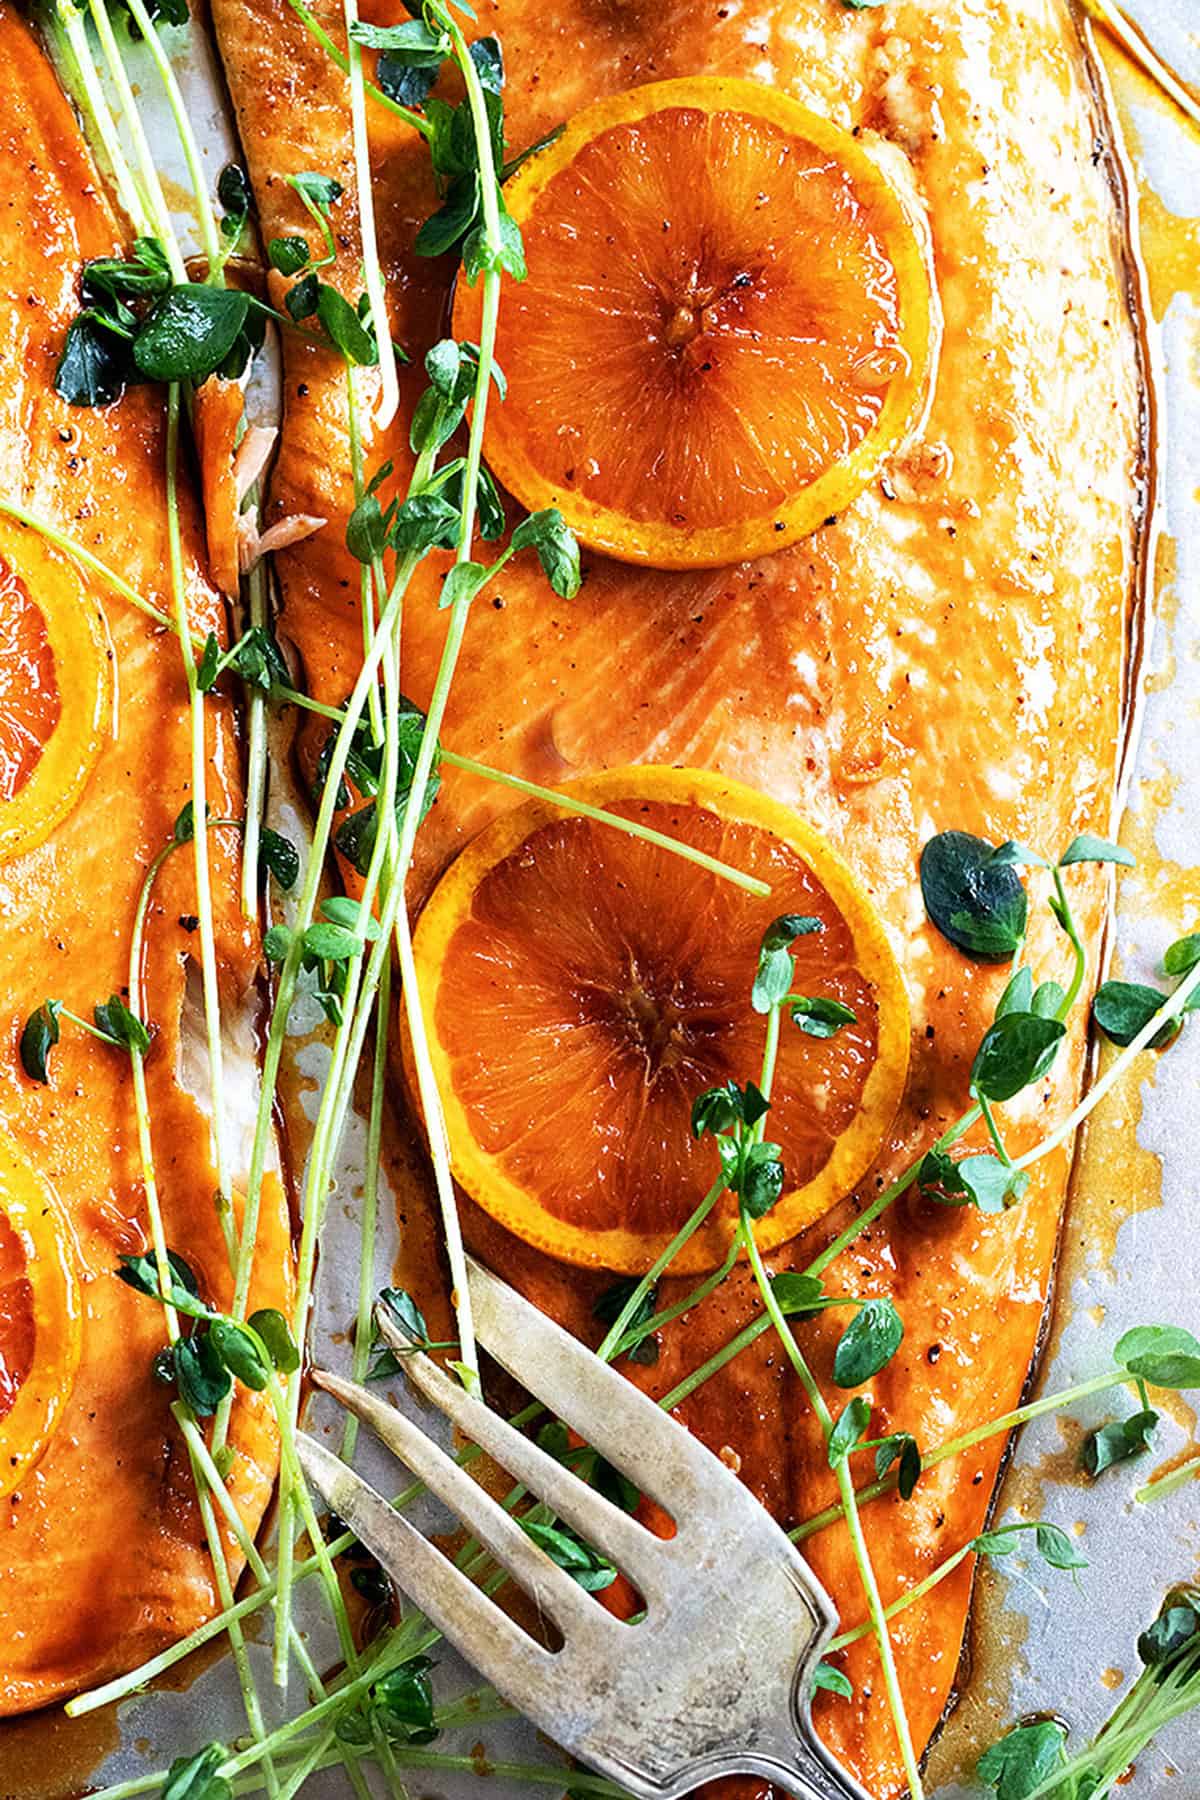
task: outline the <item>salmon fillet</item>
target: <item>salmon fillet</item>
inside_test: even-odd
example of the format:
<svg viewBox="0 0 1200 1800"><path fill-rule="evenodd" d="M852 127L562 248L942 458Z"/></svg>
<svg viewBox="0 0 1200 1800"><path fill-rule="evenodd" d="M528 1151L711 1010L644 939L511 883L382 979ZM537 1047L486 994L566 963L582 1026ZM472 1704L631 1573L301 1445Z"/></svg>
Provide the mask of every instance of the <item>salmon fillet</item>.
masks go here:
<svg viewBox="0 0 1200 1800"><path fill-rule="evenodd" d="M128 1057L65 1025L44 1087L23 1074L17 1048L23 1021L49 995L88 1018L93 1004L127 988L130 932L141 880L190 794L187 694L178 641L96 582L89 590L104 613L117 687L115 722L80 800L44 844L0 865L0 1002L7 1050L0 1060L0 1121L59 1199L77 1246L84 1310L82 1362L67 1410L39 1465L0 1508L0 1714L23 1711L135 1665L213 1614L218 1602L184 1448L167 1409L173 1394L152 1378L151 1362L166 1341L162 1309L114 1278L119 1256L147 1249L147 1222ZM161 609L170 611L164 467L164 390L141 385L104 410L69 407L51 385L86 259L122 253L127 235L108 203L70 107L28 27L0 0L0 64L8 76L0 133L0 494L82 543ZM145 1069L167 1241L191 1263L209 1300L227 1304L232 1283L216 1208L205 1058L195 1050L199 1017L195 873L190 849L169 857L153 892L146 938L142 995L155 1032ZM237 835L222 830L211 837L220 977L231 1030L229 1081L245 1080L253 1067L252 1018L258 937L237 908ZM230 1486L250 1528L257 1527L275 1478L275 1437L260 1397L237 1386L229 1438L237 1454ZM279 1182L264 1196L255 1305L285 1305L290 1283L290 1224ZM243 805L235 715L225 700L209 704L210 802L214 816L239 817ZM225 631L222 601L205 573L201 519L184 481L182 524L187 590L195 629ZM27 533L5 523L0 552L19 578Z"/></svg>
<svg viewBox="0 0 1200 1800"><path fill-rule="evenodd" d="M844 125L878 131L906 156L928 217L945 330L938 380L923 433L852 506L805 542L756 563L701 573L661 573L586 556L579 599L558 601L537 574L514 564L471 618L443 734L449 747L546 783L638 760L710 766L790 802L841 850L884 917L905 972L913 1007L913 1059L906 1098L877 1168L831 1217L771 1260L801 1267L965 1107L970 1064L1006 976L965 961L926 921L916 877L920 848L936 831L953 828L1060 851L1077 832L1110 830L1127 712L1143 501L1143 379L1111 143L1071 13L1059 0L956 0L854 11L833 0L765 0L759 7L642 0L491 0L479 25L505 47L509 141L522 147L597 97L652 79L710 73L768 81ZM1039 1162L1023 1204L1001 1219L904 1198L828 1271L829 1291L892 1297L906 1325L902 1349L872 1385L875 1435L905 1429L929 1447L1017 1405L1039 1345L1070 1165L1064 1150ZM346 83L281 0L213 0L213 14L266 238L306 229L286 175L313 168L340 180L338 282L354 297L361 282ZM337 358L285 339L285 426L269 514L314 513L332 521L320 538L280 557L283 631L299 650L314 695L340 704L360 663L359 569L342 547L350 490L344 372ZM704 1385L680 1413L788 1527L835 1497L822 1435L769 1334ZM412 255L414 230L436 203L422 143L378 109L370 119L377 211L396 336L411 352L398 428L367 442L368 472L389 457L408 471L407 420L424 380L420 355L444 331L451 269ZM897 1597L982 1528L1005 1449L996 1436L924 1477L912 1501L880 1500L864 1516L885 1602ZM952 1695L969 1610L971 1559L893 1628L914 1740L927 1745ZM818 1696L818 1728L871 1792L889 1800L905 1785L874 1647L867 1639L846 1655L855 1700ZM594 1343L593 1299L606 1282L544 1259L463 1202L469 1242L548 1312ZM726 1342L758 1307L751 1278L740 1268L690 1318L665 1331L658 1365L635 1378L660 1394ZM419 841L413 889L418 900L465 840L509 802L501 791L450 770ZM436 557L423 565L405 607L402 685L427 704L445 630ZM1013 1146L1027 1149L1075 1103L1085 1073L1086 1026L1075 1023L1054 1075L1007 1109ZM847 1535L839 1526L804 1546L850 1626L865 1612ZM1080 924L1094 951L1102 939L1109 883L1093 869L1075 879ZM804 1353L827 1384L839 1325L827 1314L802 1326ZM1047 972L1066 959L1044 908L1032 908L1031 958ZM336 38L342 9L320 0L313 11Z"/></svg>

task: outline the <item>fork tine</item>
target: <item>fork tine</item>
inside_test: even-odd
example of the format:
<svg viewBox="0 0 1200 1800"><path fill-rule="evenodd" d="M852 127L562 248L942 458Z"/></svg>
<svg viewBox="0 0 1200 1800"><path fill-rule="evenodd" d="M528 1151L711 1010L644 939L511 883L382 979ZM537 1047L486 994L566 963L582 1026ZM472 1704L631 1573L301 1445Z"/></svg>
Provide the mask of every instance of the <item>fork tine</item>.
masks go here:
<svg viewBox="0 0 1200 1800"><path fill-rule="evenodd" d="M313 1370L313 1380L348 1408L443 1501L566 1634L605 1628L613 1621L528 1535L511 1515L472 1477L399 1410L359 1386L323 1370Z"/></svg>
<svg viewBox="0 0 1200 1800"><path fill-rule="evenodd" d="M297 1454L306 1475L332 1508L395 1579L442 1635L466 1652L481 1674L516 1706L541 1718L562 1687L557 1657L530 1637L420 1532L348 1466L305 1432L296 1434Z"/></svg>
<svg viewBox="0 0 1200 1800"><path fill-rule="evenodd" d="M478 1339L516 1380L579 1432L588 1443L676 1519L678 1537L686 1533L685 1513L700 1513L709 1520L723 1496L744 1505L745 1489L733 1474L692 1435L669 1418L654 1401L599 1361L595 1354L475 1260L468 1257L472 1304ZM612 1381L621 1380L619 1402L614 1406Z"/></svg>
<svg viewBox="0 0 1200 1800"><path fill-rule="evenodd" d="M418 1387L464 1434L496 1460L511 1475L549 1505L597 1549L604 1552L637 1583L647 1601L662 1589L662 1556L670 1541L657 1538L494 1411L451 1379L430 1357L413 1350L411 1341L382 1306L375 1316L382 1336L404 1355L404 1369Z"/></svg>

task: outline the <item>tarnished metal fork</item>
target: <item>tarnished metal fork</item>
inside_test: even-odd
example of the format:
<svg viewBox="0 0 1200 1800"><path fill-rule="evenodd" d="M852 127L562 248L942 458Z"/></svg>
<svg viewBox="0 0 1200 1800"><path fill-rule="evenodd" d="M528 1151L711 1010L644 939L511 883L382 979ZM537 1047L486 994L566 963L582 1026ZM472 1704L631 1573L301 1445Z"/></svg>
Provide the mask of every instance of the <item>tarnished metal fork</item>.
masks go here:
<svg viewBox="0 0 1200 1800"><path fill-rule="evenodd" d="M675 1521L675 1536L659 1538L451 1379L381 1310L378 1322L418 1389L472 1441L625 1573L644 1598L645 1615L632 1625L610 1614L543 1551L506 1509L405 1415L362 1387L322 1371L314 1379L347 1407L453 1512L557 1627L563 1641L556 1651L536 1641L367 1483L312 1437L299 1436L300 1459L315 1487L437 1628L499 1692L559 1745L642 1800L673 1800L712 1778L743 1772L768 1777L802 1800L870 1800L816 1738L809 1711L813 1670L838 1621L829 1598L786 1535L730 1470L652 1401L488 1271L473 1262L469 1278L479 1340L506 1370Z"/></svg>

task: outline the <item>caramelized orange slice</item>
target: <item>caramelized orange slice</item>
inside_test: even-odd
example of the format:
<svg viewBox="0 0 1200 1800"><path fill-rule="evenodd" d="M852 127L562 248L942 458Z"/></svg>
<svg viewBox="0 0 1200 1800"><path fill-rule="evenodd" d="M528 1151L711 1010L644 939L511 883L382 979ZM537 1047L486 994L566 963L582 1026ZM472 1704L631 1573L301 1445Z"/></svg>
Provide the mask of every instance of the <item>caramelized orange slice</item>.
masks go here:
<svg viewBox="0 0 1200 1800"><path fill-rule="evenodd" d="M566 810L535 801L500 819L476 837L444 876L421 915L415 943L424 1007L457 1180L484 1209L521 1238L566 1262L643 1271L696 1207L718 1172L712 1139L694 1140L689 1119L695 1096L719 1082L759 1079L765 1022L749 1005L761 935L777 914L799 913L820 919L822 929L794 942L797 991L850 1006L855 1020L823 1041L784 1023L767 1135L782 1145L786 1189L757 1232L767 1249L793 1236L845 1196L873 1162L899 1103L907 1069L910 1024L902 978L874 909L833 850L788 807L714 773L643 766L610 772L572 786ZM572 797L653 826L770 883L770 898L755 898L719 876L569 810ZM724 1256L737 1215L727 1195L672 1267L683 1272L711 1267Z"/></svg>
<svg viewBox="0 0 1200 1800"><path fill-rule="evenodd" d="M0 1134L0 1499L13 1492L42 1454L60 1420L75 1379L81 1352L82 1317L73 1247L59 1207L10 1139Z"/></svg>
<svg viewBox="0 0 1200 1800"><path fill-rule="evenodd" d="M30 531L0 528L0 862L37 846L72 809L82 792L103 744L111 697L110 663L101 617L75 570Z"/></svg>
<svg viewBox="0 0 1200 1800"><path fill-rule="evenodd" d="M737 79L691 78L650 84L603 100L577 115L557 142L524 165L505 188L505 199L524 236L529 279L509 290L500 313L498 359L508 379L508 399L488 412L487 454L498 476L530 510L556 504L583 542L619 558L663 567L716 566L763 554L802 537L853 499L913 425L926 389L934 327L930 283L912 208L861 140L775 90ZM481 292L459 281L455 336L479 339Z"/></svg>

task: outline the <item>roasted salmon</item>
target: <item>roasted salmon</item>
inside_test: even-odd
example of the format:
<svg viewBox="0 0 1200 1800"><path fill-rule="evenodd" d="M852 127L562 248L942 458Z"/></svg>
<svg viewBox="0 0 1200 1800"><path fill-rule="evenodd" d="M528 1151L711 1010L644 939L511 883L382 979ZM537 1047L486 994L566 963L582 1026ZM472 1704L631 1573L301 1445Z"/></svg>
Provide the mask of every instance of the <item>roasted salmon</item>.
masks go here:
<svg viewBox="0 0 1200 1800"><path fill-rule="evenodd" d="M218 1601L185 1452L151 1365L166 1341L162 1309L115 1278L119 1257L147 1249L147 1221L128 1055L65 1023L42 1084L24 1072L17 1048L25 1019L50 996L87 1020L95 1003L128 993L130 938L141 882L191 796L187 692L178 640L30 531L4 520L0 551L0 662L6 722L25 720L24 758L5 757L0 809L53 750L55 729L64 728L82 667L46 664L60 610L80 591L100 630L110 673L97 757L71 807L39 845L0 863L0 983L6 1049L0 1061L0 1126L49 1189L66 1219L82 1294L82 1356L69 1401L39 1463L0 1507L0 1714L27 1710L136 1664L212 1614ZM53 378L87 259L122 253L128 237L107 199L71 108L31 31L6 3L0 6L0 62L8 77L0 140L0 497L75 539L162 611L172 608L167 542L163 389L143 385L109 408L72 407L54 393ZM137 1000L154 1027L146 1063L151 1129L167 1242L184 1256L214 1304L228 1298L231 1277L218 1215L198 969L197 906L192 856L186 849L168 857L152 890ZM238 836L213 831L213 894L232 1083L253 1080L258 932L242 918L237 899ZM275 1439L260 1397L239 1387L231 1421L232 1490L249 1526L256 1528L275 1481ZM214 817L241 817L238 723L227 700L210 704L208 802ZM206 573L201 516L185 479L181 523L188 599L195 631L225 633L224 603ZM255 1304L285 1304L291 1272L289 1215L277 1180L264 1200Z"/></svg>
<svg viewBox="0 0 1200 1800"><path fill-rule="evenodd" d="M491 0L479 24L505 46L509 140L520 148L600 96L662 77L723 73L773 84L845 126L879 132L905 157L929 224L944 333L936 390L921 435L853 505L789 551L706 573L662 573L586 556L583 592L567 604L517 564L471 619L445 725L450 747L546 783L633 761L709 765L792 804L840 849L885 918L905 973L914 1014L908 1093L881 1162L837 1212L773 1260L801 1266L964 1107L969 1066L1004 979L962 958L926 921L916 877L921 845L947 828L1061 850L1078 831L1111 829L1129 708L1144 515L1144 382L1115 150L1090 63L1064 0L1005 0L851 9L834 0L769 0L762 6ZM891 1296L905 1321L903 1347L873 1386L876 1428L936 1443L1013 1407L1030 1377L1050 1293L1070 1160L1064 1149L1040 1163L1021 1206L1000 1219L903 1199L829 1273L833 1289ZM335 278L352 299L361 283L346 80L283 0L213 0L213 16L266 238L305 232L306 218L285 177L315 169L342 182ZM280 557L282 632L298 650L313 694L342 703L362 656L358 569L342 546L352 487L341 359L286 336L284 436L267 518L302 513L332 521L318 539ZM784 1361L767 1337L707 1383L682 1414L789 1527L824 1506L834 1493L822 1435ZM421 353L445 330L454 268L413 255L415 230L437 203L423 142L393 117L371 114L373 176L395 337L410 351L397 427L366 442L367 465L411 466L406 421L422 384ZM924 1478L911 1502L884 1499L870 1510L870 1539L886 1602L979 1532L990 1506L1005 1445L996 1436ZM914 1738L926 1745L954 1692L973 1577L970 1559L893 1631ZM831 1746L882 1800L904 1784L874 1647L864 1641L847 1658L856 1699L820 1698L819 1724ZM464 1203L469 1240L549 1313L594 1339L593 1301L603 1282L528 1251ZM738 1270L704 1306L665 1333L658 1366L637 1376L659 1394L726 1341L756 1308L752 1281ZM498 790L451 772L417 846L418 901L465 840L508 801ZM444 633L436 559L424 566L405 606L402 684L427 704ZM1085 1074L1086 1030L1077 1023L1056 1076L1012 1108L1012 1143L1024 1150L1071 1107ZM848 1625L862 1618L862 1597L845 1532L836 1527L807 1544ZM1108 906L1107 880L1092 870L1074 888L1094 965ZM838 1326L826 1315L804 1327L804 1350L827 1380ZM1031 950L1046 968L1064 952L1042 912ZM341 7L319 0L314 14L337 37Z"/></svg>

